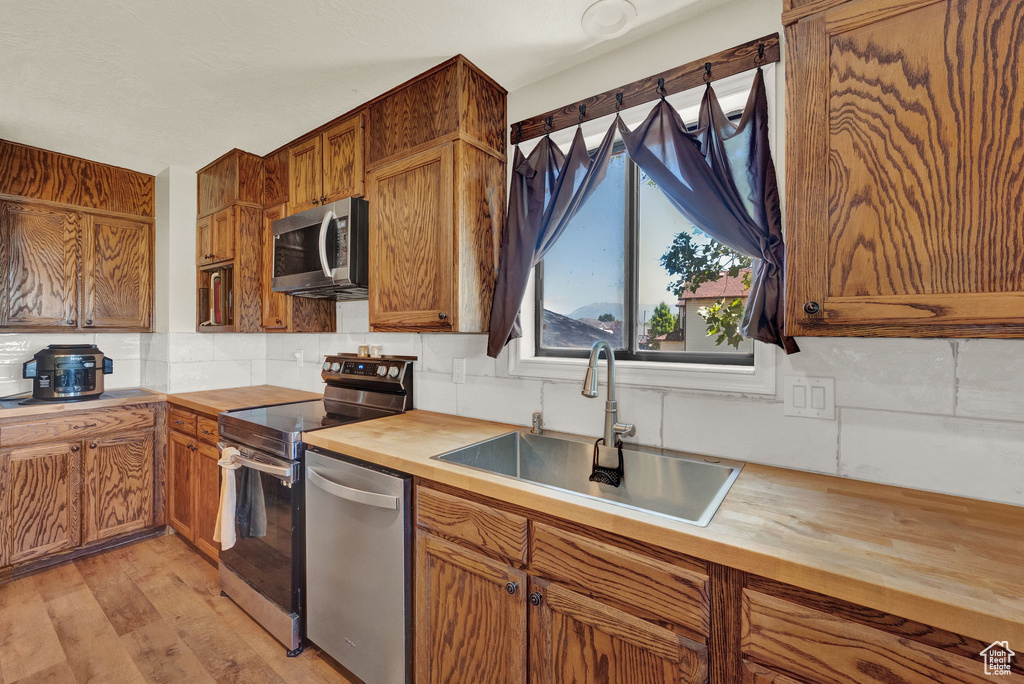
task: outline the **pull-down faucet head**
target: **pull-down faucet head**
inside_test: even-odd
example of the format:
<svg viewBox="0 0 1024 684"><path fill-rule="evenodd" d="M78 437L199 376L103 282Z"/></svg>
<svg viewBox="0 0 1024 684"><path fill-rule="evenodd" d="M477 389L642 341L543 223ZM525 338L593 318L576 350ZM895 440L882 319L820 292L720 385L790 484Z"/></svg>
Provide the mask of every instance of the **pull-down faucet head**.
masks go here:
<svg viewBox="0 0 1024 684"><path fill-rule="evenodd" d="M598 386L597 367L598 359L602 348L606 348L609 368L609 373L613 373L613 352L609 344L602 340L598 340L592 347L583 385L582 395L589 398L597 398L599 394Z"/></svg>

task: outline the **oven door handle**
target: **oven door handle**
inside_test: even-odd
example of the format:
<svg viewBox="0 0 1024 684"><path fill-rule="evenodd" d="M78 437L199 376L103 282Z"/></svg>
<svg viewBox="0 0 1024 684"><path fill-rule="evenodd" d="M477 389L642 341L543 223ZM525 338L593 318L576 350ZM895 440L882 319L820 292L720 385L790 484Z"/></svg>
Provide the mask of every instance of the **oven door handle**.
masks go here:
<svg viewBox="0 0 1024 684"><path fill-rule="evenodd" d="M322 475L313 468L307 466L308 481L330 494L357 503L396 511L399 507L399 497L375 493L353 488L333 482Z"/></svg>
<svg viewBox="0 0 1024 684"><path fill-rule="evenodd" d="M279 466L265 463L246 457L240 452L232 456L232 460L240 465L272 475L280 479L284 482L289 485L294 482L293 469L289 466Z"/></svg>
<svg viewBox="0 0 1024 684"><path fill-rule="evenodd" d="M319 249L319 257L323 273L328 278L333 279L333 272L329 265L327 258L326 247L327 230L330 223L335 217L334 212L329 210L325 214L322 220L319 235L318 245Z"/></svg>

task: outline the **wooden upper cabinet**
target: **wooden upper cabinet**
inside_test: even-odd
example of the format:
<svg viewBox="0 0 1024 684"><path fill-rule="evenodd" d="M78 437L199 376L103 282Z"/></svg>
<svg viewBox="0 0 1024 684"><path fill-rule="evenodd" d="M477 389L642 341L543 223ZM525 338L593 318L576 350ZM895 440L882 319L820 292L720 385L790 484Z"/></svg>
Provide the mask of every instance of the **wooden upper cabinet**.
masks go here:
<svg viewBox="0 0 1024 684"><path fill-rule="evenodd" d="M323 195L328 203L349 197L362 196L364 191L364 115L358 114L337 124L323 133L321 142L323 169Z"/></svg>
<svg viewBox="0 0 1024 684"><path fill-rule="evenodd" d="M237 203L262 207L265 181L262 158L235 148L197 172L197 216L201 218L220 211Z"/></svg>
<svg viewBox="0 0 1024 684"><path fill-rule="evenodd" d="M290 147L289 152L289 213L292 214L307 210L319 204L323 191L322 154L321 136L315 136Z"/></svg>
<svg viewBox="0 0 1024 684"><path fill-rule="evenodd" d="M16 449L0 453L0 566L26 561L73 548L80 544L80 480L81 446L77 441Z"/></svg>
<svg viewBox="0 0 1024 684"><path fill-rule="evenodd" d="M154 248L153 225L124 219L113 219L85 214L82 229L82 327L145 330L152 329L154 290Z"/></svg>
<svg viewBox="0 0 1024 684"><path fill-rule="evenodd" d="M708 680L707 647L670 631L550 582L530 577L531 605L530 610L531 682L636 682L672 684L705 684Z"/></svg>
<svg viewBox="0 0 1024 684"><path fill-rule="evenodd" d="M1024 133L1017 124L1024 107L1024 89L1008 87L1024 71L1024 55L1017 48L1024 23L1017 0L857 0L808 4L790 0L787 10L787 141L787 321L789 334L936 337L1024 337L1024 217L1018 202L1024 191Z"/></svg>
<svg viewBox="0 0 1024 684"><path fill-rule="evenodd" d="M454 193L453 144L445 144L372 171L367 178L370 215L370 257L369 312L371 327L376 330L449 330L458 323L455 304Z"/></svg>
<svg viewBox="0 0 1024 684"><path fill-rule="evenodd" d="M87 440L84 453L82 497L84 544L150 527L153 522L154 483L153 479L154 439L153 431L137 434Z"/></svg>
<svg viewBox="0 0 1024 684"><path fill-rule="evenodd" d="M203 266L230 260L235 258L238 208L234 206L230 206L212 215L197 219L197 265Z"/></svg>
<svg viewBox="0 0 1024 684"><path fill-rule="evenodd" d="M261 243L262 253L262 272L261 276L262 296L262 324L264 328L272 330L288 329L290 308L287 295L280 292L274 292L272 288L274 239L272 225L274 221L284 217L286 206L282 204L264 211L264 226Z"/></svg>
<svg viewBox="0 0 1024 684"><path fill-rule="evenodd" d="M265 183L264 188L264 208L267 209L288 203L289 197L289 160L290 152L288 148L283 148L263 159Z"/></svg>
<svg viewBox="0 0 1024 684"><path fill-rule="evenodd" d="M0 327L72 327L76 326L79 268L79 229L81 216L78 212L54 207L14 202L0 202L0 266L5 281L0 289Z"/></svg>
<svg viewBox="0 0 1024 684"><path fill-rule="evenodd" d="M417 537L416 681L420 684L475 684L479 682L525 684L527 680L526 590L527 578L524 572L422 532Z"/></svg>

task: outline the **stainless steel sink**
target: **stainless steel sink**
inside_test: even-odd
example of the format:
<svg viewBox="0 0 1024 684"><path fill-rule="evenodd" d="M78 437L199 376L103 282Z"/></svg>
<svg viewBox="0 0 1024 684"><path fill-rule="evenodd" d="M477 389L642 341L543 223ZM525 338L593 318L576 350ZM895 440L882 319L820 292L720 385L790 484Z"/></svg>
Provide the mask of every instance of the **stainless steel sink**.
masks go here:
<svg viewBox="0 0 1024 684"><path fill-rule="evenodd" d="M514 432L436 457L441 460L605 501L700 526L707 526L741 470L741 463L697 456L653 448L626 446L623 452L625 477L619 487L591 482L594 443L592 439L570 435L538 435L526 432ZM601 446L601 465L614 466L617 460L616 450Z"/></svg>

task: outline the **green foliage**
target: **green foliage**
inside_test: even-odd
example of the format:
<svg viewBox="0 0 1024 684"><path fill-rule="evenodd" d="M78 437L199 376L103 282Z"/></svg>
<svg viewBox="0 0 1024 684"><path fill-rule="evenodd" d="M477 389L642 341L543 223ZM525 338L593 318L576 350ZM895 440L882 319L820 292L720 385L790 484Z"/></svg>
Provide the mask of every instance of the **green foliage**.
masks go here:
<svg viewBox="0 0 1024 684"><path fill-rule="evenodd" d="M671 309L665 302L661 302L655 308L652 316L648 323L649 342L651 349L660 349L660 342L654 338L668 333L676 329L678 325L678 316L672 313Z"/></svg>
<svg viewBox="0 0 1024 684"><path fill-rule="evenodd" d="M613 314L609 313L605 313L600 315L597 320L601 322L612 322L617 321Z"/></svg>
<svg viewBox="0 0 1024 684"><path fill-rule="evenodd" d="M744 290L749 290L751 283L751 273L752 259L735 251L709 236L707 242L694 241L694 235L705 235L695 227L694 233L682 232L677 234L669 248L661 258L661 264L669 274L678 278L668 289L677 296L686 291L696 292L702 284L717 281L726 276L736 278L743 271L742 279ZM708 334L716 336L716 345L727 344L737 348L744 338L739 332L744 306L744 299L737 298L729 302L724 299L711 306L701 307L698 312L706 322Z"/></svg>

